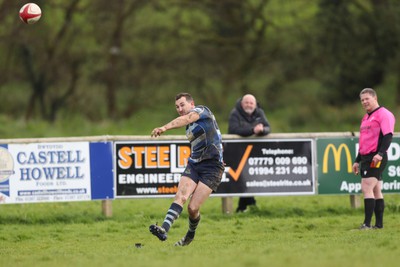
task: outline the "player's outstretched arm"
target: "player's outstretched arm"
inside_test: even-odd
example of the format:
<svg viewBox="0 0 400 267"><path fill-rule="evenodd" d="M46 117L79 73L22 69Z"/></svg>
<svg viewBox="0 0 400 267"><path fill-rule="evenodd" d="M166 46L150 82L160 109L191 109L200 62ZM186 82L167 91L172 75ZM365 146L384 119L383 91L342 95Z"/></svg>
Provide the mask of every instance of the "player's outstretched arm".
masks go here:
<svg viewBox="0 0 400 267"><path fill-rule="evenodd" d="M196 112L191 112L187 114L176 118L170 122L161 127L158 127L154 129L151 133L151 137L157 137L164 133L165 131L182 127L187 125L196 121L200 118L199 114Z"/></svg>

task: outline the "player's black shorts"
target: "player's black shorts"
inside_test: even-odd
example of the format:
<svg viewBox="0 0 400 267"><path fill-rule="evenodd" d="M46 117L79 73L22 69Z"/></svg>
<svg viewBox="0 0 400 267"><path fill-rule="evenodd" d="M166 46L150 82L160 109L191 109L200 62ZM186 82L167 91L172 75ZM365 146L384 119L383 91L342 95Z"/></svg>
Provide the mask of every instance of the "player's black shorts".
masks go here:
<svg viewBox="0 0 400 267"><path fill-rule="evenodd" d="M384 154L381 162L376 165L378 166L373 166L371 165L372 161L372 159L376 154L377 153L373 153L371 154L365 155L361 155L360 168L360 174L362 178L367 178L374 177L378 179L379 181L382 180L382 174L387 164L388 158L386 153Z"/></svg>
<svg viewBox="0 0 400 267"><path fill-rule="evenodd" d="M188 162L187 166L182 175L191 178L194 182L198 183L200 181L206 185L215 192L221 182L222 176L224 169L222 162L215 160L206 160L196 163Z"/></svg>

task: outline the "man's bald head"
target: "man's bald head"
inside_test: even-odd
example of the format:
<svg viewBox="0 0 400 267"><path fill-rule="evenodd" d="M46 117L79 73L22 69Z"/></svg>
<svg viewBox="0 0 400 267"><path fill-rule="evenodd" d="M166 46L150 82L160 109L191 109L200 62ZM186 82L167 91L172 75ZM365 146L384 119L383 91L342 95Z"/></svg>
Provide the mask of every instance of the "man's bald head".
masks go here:
<svg viewBox="0 0 400 267"><path fill-rule="evenodd" d="M257 106L256 98L252 95L251 94L248 94L244 95L241 101L241 105L243 109L247 114L251 115L255 110Z"/></svg>

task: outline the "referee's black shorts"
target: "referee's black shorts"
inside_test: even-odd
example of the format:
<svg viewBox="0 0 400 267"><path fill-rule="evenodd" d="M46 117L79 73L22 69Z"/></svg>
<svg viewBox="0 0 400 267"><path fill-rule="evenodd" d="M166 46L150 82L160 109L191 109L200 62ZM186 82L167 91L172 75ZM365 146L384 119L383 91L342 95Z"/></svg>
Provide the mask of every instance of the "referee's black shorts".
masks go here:
<svg viewBox="0 0 400 267"><path fill-rule="evenodd" d="M378 166L373 166L371 165L372 161L372 158L378 153L374 153L366 155L361 155L360 168L360 174L362 178L369 178L374 177L378 179L380 182L382 179L382 174L387 164L388 160L387 153L384 154L381 162L376 165Z"/></svg>

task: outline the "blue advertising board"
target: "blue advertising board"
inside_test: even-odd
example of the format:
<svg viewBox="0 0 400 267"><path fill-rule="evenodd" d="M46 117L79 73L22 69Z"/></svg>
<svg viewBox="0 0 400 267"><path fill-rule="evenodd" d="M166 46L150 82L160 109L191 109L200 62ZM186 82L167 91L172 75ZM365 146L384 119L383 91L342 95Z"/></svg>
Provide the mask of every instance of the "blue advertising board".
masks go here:
<svg viewBox="0 0 400 267"><path fill-rule="evenodd" d="M46 202L75 201L81 201L103 199L114 199L113 184L112 142L55 142L50 143L6 144L0 145L0 203L23 203Z"/></svg>

